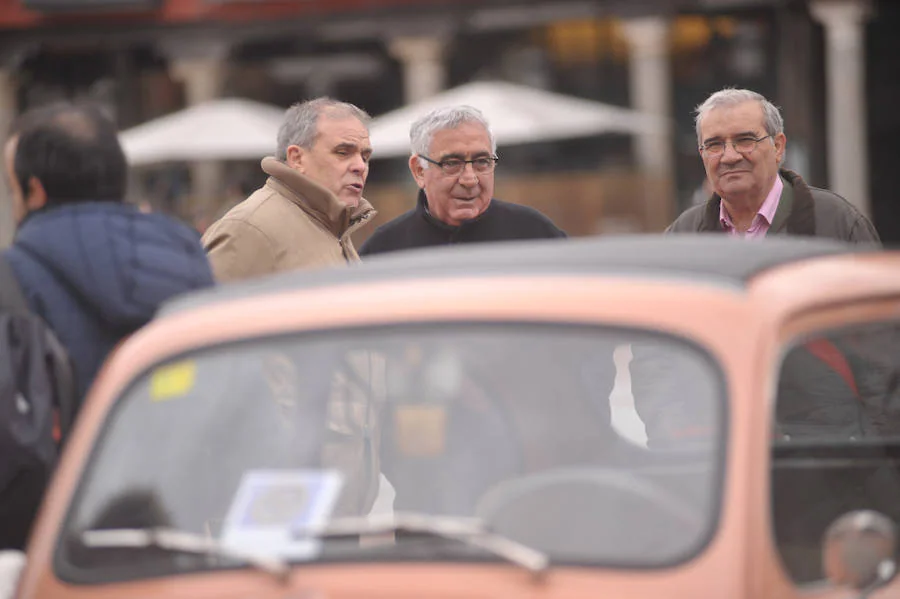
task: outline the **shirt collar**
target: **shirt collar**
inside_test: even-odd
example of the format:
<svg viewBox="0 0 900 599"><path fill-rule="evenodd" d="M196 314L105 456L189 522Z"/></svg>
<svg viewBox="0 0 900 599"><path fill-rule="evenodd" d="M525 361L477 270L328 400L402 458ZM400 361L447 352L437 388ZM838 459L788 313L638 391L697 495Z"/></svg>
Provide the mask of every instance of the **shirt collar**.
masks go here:
<svg viewBox="0 0 900 599"><path fill-rule="evenodd" d="M783 182L780 176L776 175L774 184L763 203L760 207L754 220L754 224L760 219L764 220L767 226L771 226L773 220L777 209L784 186ZM725 207L725 202L720 200L720 212L719 217L722 227L728 230L734 229L733 222Z"/></svg>

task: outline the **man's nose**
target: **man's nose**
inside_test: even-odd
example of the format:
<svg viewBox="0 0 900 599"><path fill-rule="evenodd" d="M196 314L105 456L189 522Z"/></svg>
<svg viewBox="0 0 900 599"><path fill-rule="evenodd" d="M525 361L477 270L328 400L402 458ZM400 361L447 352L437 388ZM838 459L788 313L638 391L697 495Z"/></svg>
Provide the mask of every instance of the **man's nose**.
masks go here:
<svg viewBox="0 0 900 599"><path fill-rule="evenodd" d="M363 158L361 155L357 155L351 163L351 171L355 173L360 173L364 172L367 166L367 162Z"/></svg>
<svg viewBox="0 0 900 599"><path fill-rule="evenodd" d="M726 143L723 153L719 161L732 164L743 160L744 156L735 150L733 145L730 143Z"/></svg>
<svg viewBox="0 0 900 599"><path fill-rule="evenodd" d="M465 163L463 170L459 177L459 182L466 186L472 186L478 184L478 178L475 172L473 163Z"/></svg>

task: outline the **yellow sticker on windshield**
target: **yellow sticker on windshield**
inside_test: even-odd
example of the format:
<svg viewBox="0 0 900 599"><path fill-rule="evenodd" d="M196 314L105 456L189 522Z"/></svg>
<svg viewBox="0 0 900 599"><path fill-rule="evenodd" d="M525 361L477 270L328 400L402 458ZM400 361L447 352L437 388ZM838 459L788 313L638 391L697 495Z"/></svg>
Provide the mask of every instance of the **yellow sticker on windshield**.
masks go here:
<svg viewBox="0 0 900 599"><path fill-rule="evenodd" d="M194 387L196 374L196 365L194 361L183 361L156 369L151 378L150 398L154 401L162 401L181 396L191 391Z"/></svg>

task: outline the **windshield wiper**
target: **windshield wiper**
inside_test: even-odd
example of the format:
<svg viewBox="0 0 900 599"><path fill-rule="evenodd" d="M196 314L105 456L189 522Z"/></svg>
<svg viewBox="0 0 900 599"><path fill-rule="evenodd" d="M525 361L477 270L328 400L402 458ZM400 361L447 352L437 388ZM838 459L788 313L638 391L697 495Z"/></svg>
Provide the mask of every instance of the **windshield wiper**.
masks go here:
<svg viewBox="0 0 900 599"><path fill-rule="evenodd" d="M252 553L225 546L216 539L189 532L166 528L149 528L145 529L124 529L90 530L82 533L81 539L85 546L92 548L157 548L170 551L233 559L243 562L276 577L282 582L287 582L290 566L285 562L276 558Z"/></svg>
<svg viewBox="0 0 900 599"><path fill-rule="evenodd" d="M483 549L514 564L524 568L536 575L542 575L549 567L549 559L544 553L492 532L488 530L482 520L475 518L433 515L405 512L361 517L347 517L335 519L321 526L312 526L294 529L294 538L332 539L369 534L373 535L400 532L423 534L458 541L466 545Z"/></svg>

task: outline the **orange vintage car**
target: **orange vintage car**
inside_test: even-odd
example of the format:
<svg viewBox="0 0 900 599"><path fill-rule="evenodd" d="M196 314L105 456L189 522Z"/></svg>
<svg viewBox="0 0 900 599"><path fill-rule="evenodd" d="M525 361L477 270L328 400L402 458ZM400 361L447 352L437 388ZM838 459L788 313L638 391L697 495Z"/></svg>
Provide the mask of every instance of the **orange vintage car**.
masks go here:
<svg viewBox="0 0 900 599"><path fill-rule="evenodd" d="M12 595L19 598L356 598L762 598L900 596L895 579L894 521L900 518L900 275L900 253L811 241L641 236L502 244L396 254L347 269L290 274L179 298L116 352L93 387L49 490Z"/></svg>

